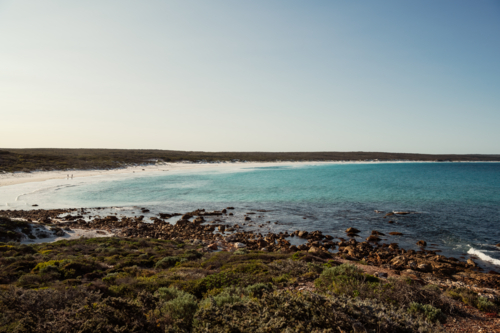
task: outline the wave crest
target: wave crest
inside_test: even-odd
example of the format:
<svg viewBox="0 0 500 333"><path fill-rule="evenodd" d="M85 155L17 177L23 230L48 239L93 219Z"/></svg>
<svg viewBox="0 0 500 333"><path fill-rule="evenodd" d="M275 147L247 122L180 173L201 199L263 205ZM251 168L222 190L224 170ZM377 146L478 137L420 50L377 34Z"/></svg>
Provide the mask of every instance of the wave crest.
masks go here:
<svg viewBox="0 0 500 333"><path fill-rule="evenodd" d="M482 260L493 264L499 266L500 266L500 260L491 257L486 254L485 253L471 247L468 251L467 253L478 257Z"/></svg>

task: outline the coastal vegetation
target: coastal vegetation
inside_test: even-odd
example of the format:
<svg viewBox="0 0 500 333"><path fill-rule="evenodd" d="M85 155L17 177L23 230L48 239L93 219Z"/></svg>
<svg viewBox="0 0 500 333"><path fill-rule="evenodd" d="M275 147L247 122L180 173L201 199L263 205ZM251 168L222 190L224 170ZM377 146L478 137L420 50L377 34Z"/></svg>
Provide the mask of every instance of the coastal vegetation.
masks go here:
<svg viewBox="0 0 500 333"><path fill-rule="evenodd" d="M358 230L352 227L346 230L348 241L340 236L338 242L318 231L299 231L261 234L242 230L236 225L224 224L222 220L234 211L233 206L219 211L198 210L186 213L160 213L147 224L143 216L133 217L102 216L102 209L2 210L0 215L0 332L439 332L458 319L469 320L471 309L488 319L497 317L500 305L498 295L499 277L497 272L482 273L473 260L465 262L439 255L434 250L404 250L395 243L381 245L373 236L382 234L376 231L363 242L356 241ZM109 236L100 238L74 238L69 235L92 231ZM295 247L289 242L294 236L308 242ZM82 219L92 211L98 214L87 221ZM181 216L175 224L163 220ZM68 238L51 243L55 236Z"/></svg>
<svg viewBox="0 0 500 333"><path fill-rule="evenodd" d="M500 161L500 155L442 155L370 152L207 152L160 150L93 149L12 149L0 148L0 172L28 172L38 170L101 169L119 168L134 165L154 164L158 162L224 162L247 161L263 162L280 161L364 161L369 160L390 161L397 160L420 161Z"/></svg>
<svg viewBox="0 0 500 333"><path fill-rule="evenodd" d="M465 288L445 288L430 284L425 285L406 277L384 278L366 273L357 266L340 262L335 258L305 251L289 252L272 252L241 249L234 251L207 252L202 245L187 241L146 238L109 237L70 240L28 245L13 241L0 243L0 332L351 332L439 332L448 318L463 315L457 307L457 300L486 312L497 313L499 305ZM26 227L23 222L2 218L2 230Z"/></svg>
<svg viewBox="0 0 500 333"><path fill-rule="evenodd" d="M65 241L32 245L21 245L13 242L0 244L0 332L307 332L331 332L352 331L354 327L362 327L369 332L438 332L447 315L455 315L452 298L438 288L428 288L404 279L381 279L364 273L354 266L320 258L306 252L293 254L252 251L202 253L199 246L169 240L113 238L96 238ZM315 291L300 290L302 285L316 284Z"/></svg>

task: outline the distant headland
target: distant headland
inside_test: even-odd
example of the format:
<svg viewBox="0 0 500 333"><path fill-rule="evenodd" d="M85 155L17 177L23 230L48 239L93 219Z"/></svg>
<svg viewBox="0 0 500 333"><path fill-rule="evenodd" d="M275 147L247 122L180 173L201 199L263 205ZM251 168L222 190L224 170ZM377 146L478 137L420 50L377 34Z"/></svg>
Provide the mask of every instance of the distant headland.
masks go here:
<svg viewBox="0 0 500 333"><path fill-rule="evenodd" d="M327 161L338 162L343 161L347 162L378 161L382 162L399 161L452 162L477 162L500 161L500 155L470 154L461 155L455 154L425 154L373 152L227 152L180 151L172 150L134 149L56 149L52 148L20 149L0 148L0 172L23 172L77 169L81 170L119 168L134 165L143 165L154 164L159 161L172 163L177 162L206 163L217 162L275 162L279 161L288 162Z"/></svg>

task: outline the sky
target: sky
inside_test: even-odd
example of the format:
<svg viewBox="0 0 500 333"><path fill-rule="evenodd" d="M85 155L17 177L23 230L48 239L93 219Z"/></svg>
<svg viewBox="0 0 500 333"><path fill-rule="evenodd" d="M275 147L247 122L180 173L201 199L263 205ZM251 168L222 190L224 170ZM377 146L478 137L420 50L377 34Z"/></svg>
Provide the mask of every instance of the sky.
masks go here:
<svg viewBox="0 0 500 333"><path fill-rule="evenodd" d="M254 0L102 1L0 1L0 148L115 148L205 151L373 151L417 153L500 154L500 1L423 0L419 1L338 1Z"/></svg>

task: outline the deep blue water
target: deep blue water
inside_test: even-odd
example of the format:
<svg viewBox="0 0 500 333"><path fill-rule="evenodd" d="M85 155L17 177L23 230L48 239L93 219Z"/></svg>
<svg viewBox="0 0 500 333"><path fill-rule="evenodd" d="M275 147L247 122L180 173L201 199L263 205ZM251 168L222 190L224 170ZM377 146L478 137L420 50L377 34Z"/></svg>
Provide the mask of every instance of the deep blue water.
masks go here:
<svg viewBox="0 0 500 333"><path fill-rule="evenodd" d="M161 173L114 178L91 182L75 182L74 186L59 187L55 189L23 196L26 202L48 203L62 207L131 206L149 207L153 212L184 212L198 208L219 209L234 205L237 209L232 222L241 222L243 213L260 209L268 211L260 213L262 222L270 220L269 230L319 230L343 238L345 228L353 226L363 231L361 236L366 237L373 229L383 232L398 231L404 233L402 237L386 236L386 242L396 242L411 248L419 238L426 240L431 248L443 250L443 254L453 255L458 257L466 253L479 255L484 259L500 259L500 252L494 245L500 242L500 163L376 163L370 164L329 164L312 166L302 165L293 166L245 168L207 172ZM374 211L411 211L415 214L389 218L396 223L389 224L387 217Z"/></svg>

